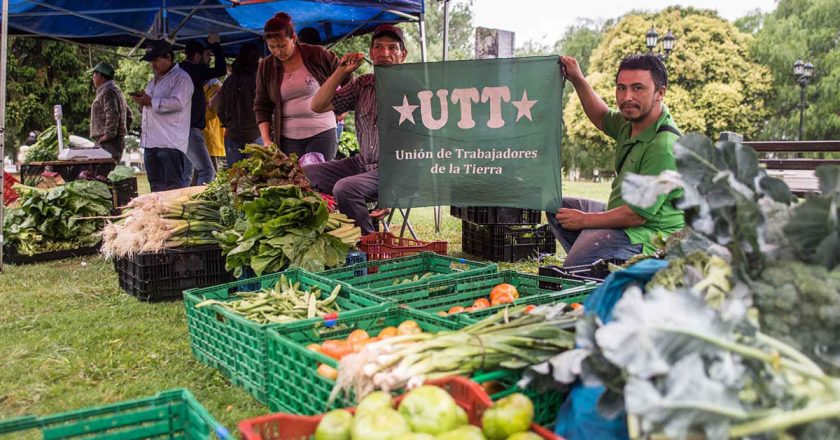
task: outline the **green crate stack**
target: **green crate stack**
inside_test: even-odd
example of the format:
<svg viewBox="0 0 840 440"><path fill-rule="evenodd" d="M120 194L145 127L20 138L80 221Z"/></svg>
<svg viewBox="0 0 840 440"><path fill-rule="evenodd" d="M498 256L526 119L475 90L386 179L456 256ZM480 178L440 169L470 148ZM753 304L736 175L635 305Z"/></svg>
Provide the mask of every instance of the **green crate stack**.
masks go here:
<svg viewBox="0 0 840 440"><path fill-rule="evenodd" d="M517 371L499 370L499 371L476 373L471 379L482 384L492 400L496 401L511 394L518 392L523 393L531 399L534 405L534 423L550 428L555 424L558 412L566 396L563 392L555 390L551 391L537 391L531 388L522 389L517 384L521 378L521 373ZM488 385L492 381L498 381L496 386Z"/></svg>
<svg viewBox="0 0 840 440"><path fill-rule="evenodd" d="M460 329L462 325L419 311L387 303L372 309L358 310L340 314L332 327L327 327L323 321L315 323L309 322L293 323L280 332L271 330L268 337L268 375L269 405L272 411L281 411L295 414L312 415L324 413L332 409L356 406L352 395L344 394L340 395L331 406L327 408L327 402L335 382L318 374L316 370L321 362L337 369L338 362L330 357L307 349L307 345L333 339L345 339L354 329L362 329L375 337L384 327L397 326L404 321L412 320L418 323L421 329L427 332L434 332Z"/></svg>
<svg viewBox="0 0 840 440"><path fill-rule="evenodd" d="M561 302L574 303L581 302L599 286L596 282L551 277L520 273L508 270L495 273L468 277L455 280L436 281L418 289L403 289L391 291L384 297L388 300L431 313L445 312L454 306L470 307L477 298L490 298L491 291L498 284L507 283L516 287L520 296L513 305L530 304L534 305L551 304ZM451 315L451 319L472 323L491 315L508 306L504 304L474 311ZM548 290L540 287L540 281L554 283L563 287L559 290Z"/></svg>
<svg viewBox="0 0 840 440"><path fill-rule="evenodd" d="M369 261L318 273L318 275L339 281L345 282L358 288L378 294L382 294L390 291L417 287L425 285L433 281L444 280L489 273L495 273L497 269L496 264L479 262L436 254L431 252L424 252L410 256L385 260Z"/></svg>
<svg viewBox="0 0 840 440"><path fill-rule="evenodd" d="M228 431L213 418L187 389L175 389L162 392L153 397L139 399L40 417L30 416L0 421L0 436L14 433L16 438L23 436L27 431L40 430L45 440L61 439L109 440L114 439L174 438L188 440L232 439Z"/></svg>
<svg viewBox="0 0 840 440"><path fill-rule="evenodd" d="M259 324L217 305L199 308L194 307L199 303L208 299L227 301L238 299L236 292L244 290L257 290L274 287L283 274L291 284L300 282L300 289L319 288L328 294L339 283L298 269L291 269L284 272L267 275L257 278L241 280L212 287L184 291L184 302L186 310L188 328L193 355L204 364L217 368L235 384L241 386L263 403L268 403L266 384L267 360L267 328L282 328L291 324ZM343 310L354 310L381 304L380 299L344 283L335 303ZM303 321L320 321L320 317Z"/></svg>

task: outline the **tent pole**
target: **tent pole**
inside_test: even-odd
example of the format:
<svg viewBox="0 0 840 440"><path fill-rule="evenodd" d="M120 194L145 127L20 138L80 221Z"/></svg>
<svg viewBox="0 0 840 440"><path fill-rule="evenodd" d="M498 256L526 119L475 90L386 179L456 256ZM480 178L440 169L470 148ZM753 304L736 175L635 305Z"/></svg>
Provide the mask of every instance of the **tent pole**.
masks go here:
<svg viewBox="0 0 840 440"><path fill-rule="evenodd" d="M419 26L420 42L421 58L421 62L426 63L427 61L427 42L426 38L425 13L419 15L419 20L418 24ZM441 220L441 206L434 206L435 232L438 233L440 232Z"/></svg>
<svg viewBox="0 0 840 440"><path fill-rule="evenodd" d="M8 0L2 0L2 24L0 24L0 48L2 55L0 55L0 162L5 173L5 140L6 106L6 90L7 70L8 48L8 14L9 4ZM3 223L4 209L3 198L5 189L3 183L3 178L0 174L0 273L3 269L3 247L5 240L2 227Z"/></svg>
<svg viewBox="0 0 840 440"><path fill-rule="evenodd" d="M420 40L421 60L423 63L427 62L427 47L426 34L425 17L425 13L419 15L419 23L418 21L419 29Z"/></svg>
<svg viewBox="0 0 840 440"><path fill-rule="evenodd" d="M443 0L444 4L443 19L443 47L442 60L447 61L449 57L449 50L448 46L449 40L449 0ZM434 210L435 224L435 231L440 233L441 219L441 206L436 206Z"/></svg>
<svg viewBox="0 0 840 440"><path fill-rule="evenodd" d="M448 60L448 56L449 50L448 46L449 40L449 0L443 0L444 4L443 19L443 61Z"/></svg>

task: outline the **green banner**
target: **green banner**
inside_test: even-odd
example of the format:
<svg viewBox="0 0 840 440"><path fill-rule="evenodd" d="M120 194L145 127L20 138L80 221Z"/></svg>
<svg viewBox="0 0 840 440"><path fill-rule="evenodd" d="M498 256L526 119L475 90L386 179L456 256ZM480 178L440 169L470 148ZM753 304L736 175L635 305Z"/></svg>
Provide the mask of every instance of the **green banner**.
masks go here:
<svg viewBox="0 0 840 440"><path fill-rule="evenodd" d="M525 208L554 211L561 206L562 81L556 57L523 58L407 64L375 68L380 153L379 202L381 206L394 207L444 206L491 206Z"/></svg>

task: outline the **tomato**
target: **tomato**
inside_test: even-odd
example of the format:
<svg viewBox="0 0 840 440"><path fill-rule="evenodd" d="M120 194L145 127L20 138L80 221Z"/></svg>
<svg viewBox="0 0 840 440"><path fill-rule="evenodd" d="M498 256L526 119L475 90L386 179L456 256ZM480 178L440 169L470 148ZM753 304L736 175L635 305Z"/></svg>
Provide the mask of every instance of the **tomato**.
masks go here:
<svg viewBox="0 0 840 440"><path fill-rule="evenodd" d="M357 342L369 339L369 334L365 330L359 329L355 329L357 330L352 331L347 338L347 341L353 344Z"/></svg>
<svg viewBox="0 0 840 440"><path fill-rule="evenodd" d="M445 317L449 315L448 314L446 311L438 311L436 314L439 316Z"/></svg>
<svg viewBox="0 0 840 440"><path fill-rule="evenodd" d="M474 308L479 309L490 307L490 301L486 298L479 298L474 301L473 306Z"/></svg>
<svg viewBox="0 0 840 440"><path fill-rule="evenodd" d="M398 335L408 335L422 333L422 331L416 321L408 320L401 323L398 327Z"/></svg>
<svg viewBox="0 0 840 440"><path fill-rule="evenodd" d="M573 310L579 310L584 308L584 306L582 304L578 303L574 303L570 305Z"/></svg>
<svg viewBox="0 0 840 440"><path fill-rule="evenodd" d="M322 343L320 352L325 355L333 358L339 360L348 354L353 352L352 344L347 341L341 340L329 340Z"/></svg>
<svg viewBox="0 0 840 440"><path fill-rule="evenodd" d="M491 302L491 306L496 306L502 304L506 304L515 302L516 298L512 295L508 293L503 293L496 295L492 298Z"/></svg>
<svg viewBox="0 0 840 440"><path fill-rule="evenodd" d="M317 369L317 373L322 376L333 381L337 379L338 375L338 370L328 365L324 364L319 364Z"/></svg>
<svg viewBox="0 0 840 440"><path fill-rule="evenodd" d="M398 335L398 330L396 327L390 326L386 327L381 330L378 336L381 338L388 338L393 337Z"/></svg>
<svg viewBox="0 0 840 440"><path fill-rule="evenodd" d="M454 306L450 308L448 312L450 314L455 314L463 312L466 309L462 306Z"/></svg>
<svg viewBox="0 0 840 440"><path fill-rule="evenodd" d="M519 293L515 286L505 283L503 283L498 285L493 288L490 294L491 304L495 296L503 294L507 294L511 295L515 299L519 299Z"/></svg>
<svg viewBox="0 0 840 440"><path fill-rule="evenodd" d="M473 306L468 307L464 308L464 312L472 312L476 310L477 310L477 308Z"/></svg>
<svg viewBox="0 0 840 440"><path fill-rule="evenodd" d="M527 314L536 308L536 306L532 305L527 305L523 311L523 313Z"/></svg>
<svg viewBox="0 0 840 440"><path fill-rule="evenodd" d="M306 346L307 349L316 352L320 352L320 345L315 343L313 343Z"/></svg>

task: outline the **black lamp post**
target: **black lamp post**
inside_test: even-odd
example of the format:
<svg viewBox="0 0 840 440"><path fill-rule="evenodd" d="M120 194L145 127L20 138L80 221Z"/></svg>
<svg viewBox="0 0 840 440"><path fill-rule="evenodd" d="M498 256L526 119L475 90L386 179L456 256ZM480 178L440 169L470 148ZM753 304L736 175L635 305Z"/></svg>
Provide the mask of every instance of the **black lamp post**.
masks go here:
<svg viewBox="0 0 840 440"><path fill-rule="evenodd" d="M801 60L797 60L793 65L794 75L795 80L799 83L800 89L800 110L799 133L799 141L803 140L804 111L806 107L805 94L805 88L810 81L813 75L813 65L809 62L805 63Z"/></svg>
<svg viewBox="0 0 840 440"><path fill-rule="evenodd" d="M670 31L663 37L662 41L664 53L660 51L657 55L661 60L665 61L672 50L676 41L675 36ZM645 35L646 45L651 55L658 42L658 35L653 26L652 25Z"/></svg>

